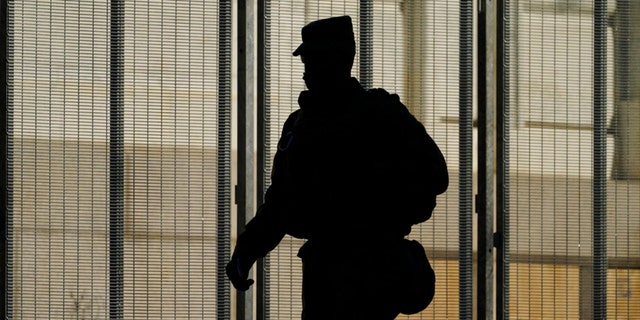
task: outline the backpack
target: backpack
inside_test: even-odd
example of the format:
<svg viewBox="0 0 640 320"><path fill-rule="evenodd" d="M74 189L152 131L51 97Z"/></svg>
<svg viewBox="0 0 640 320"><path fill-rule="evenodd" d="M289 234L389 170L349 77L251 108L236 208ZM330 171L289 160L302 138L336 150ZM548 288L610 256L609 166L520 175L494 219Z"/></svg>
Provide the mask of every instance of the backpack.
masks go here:
<svg viewBox="0 0 640 320"><path fill-rule="evenodd" d="M372 89L367 92L369 104L372 108L373 118L369 120L374 126L386 128L381 134L380 140L390 146L391 152L396 152L395 159L390 159L391 164L401 169L398 173L399 192L403 202L402 208L408 215L409 223L416 224L426 221L430 218L436 203L436 196L445 192L448 187L448 172L445 160L438 146L426 130L423 124L412 115L396 94L390 94L383 89Z"/></svg>
<svg viewBox="0 0 640 320"><path fill-rule="evenodd" d="M342 225L359 225L364 221L373 225L372 229L381 228L402 229L402 234L409 234L411 226L429 220L435 205L436 196L445 191L448 185L448 175L445 161L438 147L422 125L400 101L398 96L381 89L370 89L344 111L319 119L301 109L291 114L285 124L274 163L273 185L279 184L287 201L282 202L286 209L286 221L289 234L306 238L313 231L309 228L333 228L335 219L340 219Z"/></svg>

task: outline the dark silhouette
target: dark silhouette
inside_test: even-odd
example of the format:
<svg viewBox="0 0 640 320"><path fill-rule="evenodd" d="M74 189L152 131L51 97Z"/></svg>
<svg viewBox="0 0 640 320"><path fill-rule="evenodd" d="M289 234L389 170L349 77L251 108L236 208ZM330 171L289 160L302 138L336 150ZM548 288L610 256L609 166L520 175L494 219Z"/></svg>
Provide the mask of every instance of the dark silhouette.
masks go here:
<svg viewBox="0 0 640 320"><path fill-rule="evenodd" d="M286 234L308 240L297 253L303 263L303 319L393 319L400 313L416 313L426 308L433 298L435 278L421 243L404 239L414 225L429 219L436 204L436 197L448 188L448 174L444 157L421 123L412 116L396 95L381 89L366 90L350 75L355 53L355 43L350 16L313 21L302 29L303 42L292 55L301 57L305 67L304 80L308 89L299 95L300 109L292 113L285 123L274 160L271 184L266 193L264 203L239 237L231 260L227 266L227 274L237 290L247 290L254 280L247 279L249 270L256 260L274 249Z"/></svg>

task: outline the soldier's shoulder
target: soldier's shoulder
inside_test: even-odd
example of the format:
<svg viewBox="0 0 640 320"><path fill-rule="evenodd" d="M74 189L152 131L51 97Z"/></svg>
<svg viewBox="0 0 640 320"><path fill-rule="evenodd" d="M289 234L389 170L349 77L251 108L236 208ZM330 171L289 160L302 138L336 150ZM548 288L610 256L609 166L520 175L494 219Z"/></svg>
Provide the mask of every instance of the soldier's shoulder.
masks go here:
<svg viewBox="0 0 640 320"><path fill-rule="evenodd" d="M408 110L405 105L401 102L400 97L394 93L390 93L386 90L382 88L374 88L367 90L367 93L370 103L378 109L378 111L385 113L400 114L404 114L408 112Z"/></svg>
<svg viewBox="0 0 640 320"><path fill-rule="evenodd" d="M393 101L395 101L394 100L399 102L399 96L396 94L389 93L388 91L383 88L372 88L367 90L367 93L370 97L380 99L389 99Z"/></svg>
<svg viewBox="0 0 640 320"><path fill-rule="evenodd" d="M285 133L289 131L299 122L301 117L302 117L302 110L298 109L290 113L283 126L283 133Z"/></svg>
<svg viewBox="0 0 640 320"><path fill-rule="evenodd" d="M290 113L287 120L296 120L297 118L302 116L302 109L296 109L296 110Z"/></svg>

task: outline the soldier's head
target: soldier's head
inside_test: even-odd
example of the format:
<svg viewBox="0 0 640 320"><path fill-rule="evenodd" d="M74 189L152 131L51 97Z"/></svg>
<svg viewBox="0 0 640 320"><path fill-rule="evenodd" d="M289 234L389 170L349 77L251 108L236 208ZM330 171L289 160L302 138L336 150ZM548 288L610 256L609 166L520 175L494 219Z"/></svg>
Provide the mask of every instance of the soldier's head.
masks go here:
<svg viewBox="0 0 640 320"><path fill-rule="evenodd" d="M302 43L293 53L294 56L300 56L305 66L305 70L304 79L307 86L310 90L329 88L343 80L349 78L355 55L355 43L353 29L350 16L341 16L315 21L305 26L302 30Z"/></svg>

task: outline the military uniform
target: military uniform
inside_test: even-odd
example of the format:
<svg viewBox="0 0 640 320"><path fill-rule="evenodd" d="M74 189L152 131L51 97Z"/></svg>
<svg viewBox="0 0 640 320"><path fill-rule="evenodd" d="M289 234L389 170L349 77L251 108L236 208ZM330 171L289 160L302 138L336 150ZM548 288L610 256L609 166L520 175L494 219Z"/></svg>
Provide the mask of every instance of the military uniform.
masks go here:
<svg viewBox="0 0 640 320"><path fill-rule="evenodd" d="M409 234L412 226L430 218L437 196L448 188L448 174L444 157L421 123L413 117L395 94L390 94L382 89L365 90L353 77L347 85L329 95L320 95L312 91L303 91L298 98L300 109L292 113L285 122L274 159L271 184L266 193L264 202L239 238L234 253L234 258L244 262L245 268L274 249L286 234L308 240L298 253L303 263L303 319L392 319L403 310L402 292L407 291L400 285L412 279L399 279L409 274L403 268L412 254L405 250L405 236ZM435 279L429 273L425 283L432 292Z"/></svg>

